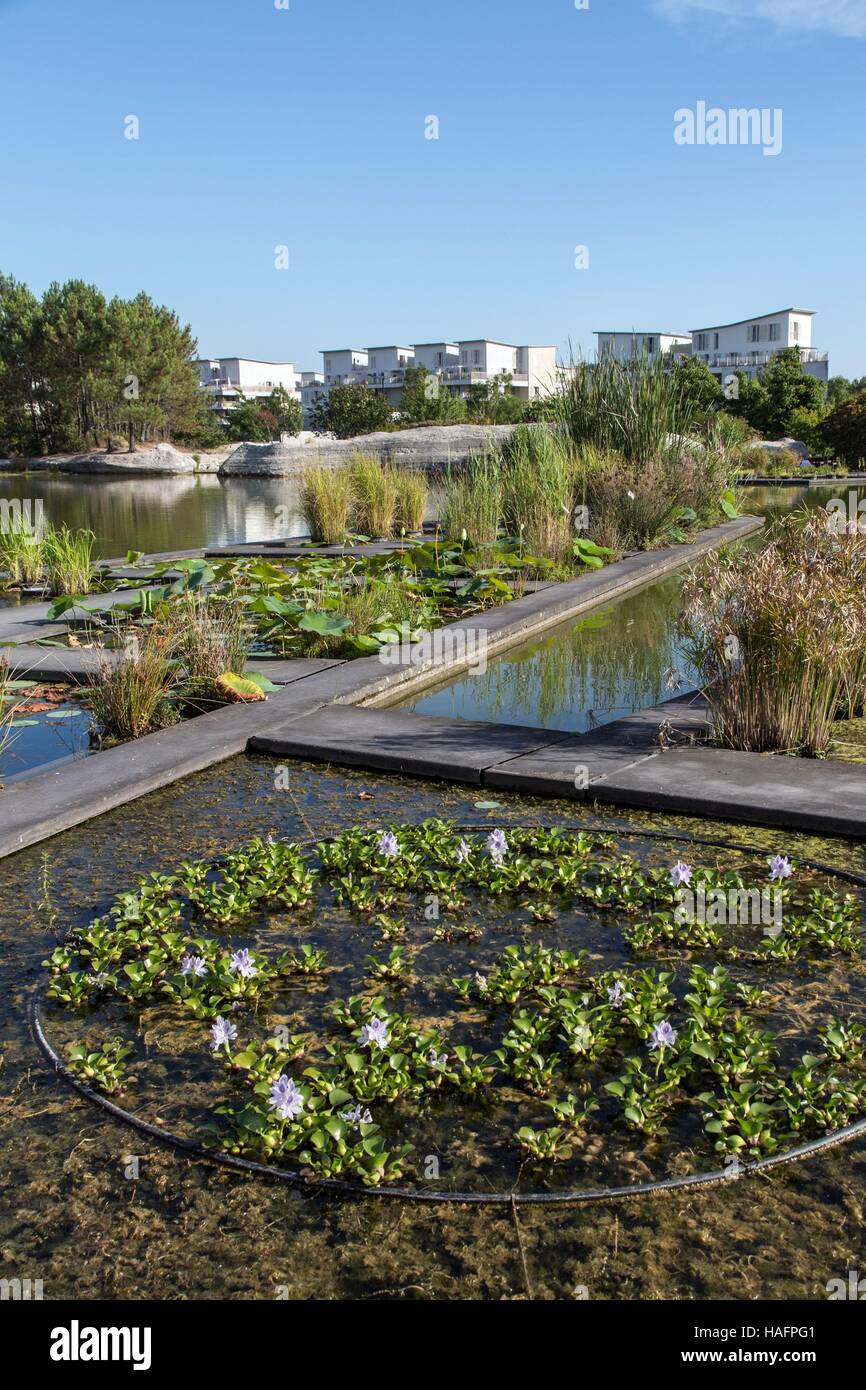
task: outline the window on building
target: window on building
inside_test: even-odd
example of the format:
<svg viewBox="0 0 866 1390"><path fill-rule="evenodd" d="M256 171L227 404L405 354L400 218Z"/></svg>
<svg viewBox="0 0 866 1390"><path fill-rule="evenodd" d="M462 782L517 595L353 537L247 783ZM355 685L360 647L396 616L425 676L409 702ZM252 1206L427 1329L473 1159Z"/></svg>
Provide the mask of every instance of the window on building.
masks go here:
<svg viewBox="0 0 866 1390"><path fill-rule="evenodd" d="M332 365L331 359L326 359L325 365L327 373L331 373Z"/></svg>
<svg viewBox="0 0 866 1390"><path fill-rule="evenodd" d="M714 340L713 344L714 350L718 350L720 345L720 336L718 332L713 335Z"/></svg>
<svg viewBox="0 0 866 1390"><path fill-rule="evenodd" d="M799 341L800 331L800 326L798 321L794 320L792 323L792 335L795 342Z"/></svg>
<svg viewBox="0 0 866 1390"><path fill-rule="evenodd" d="M777 323L773 323L768 326L768 337L769 341L777 341L779 334L779 327Z"/></svg>
<svg viewBox="0 0 866 1390"><path fill-rule="evenodd" d="M474 349L474 361L475 365L480 364L481 354L479 349Z"/></svg>
<svg viewBox="0 0 866 1390"><path fill-rule="evenodd" d="M643 339L643 348L646 353L651 354L655 351L655 341L653 337L648 336Z"/></svg>
<svg viewBox="0 0 866 1390"><path fill-rule="evenodd" d="M759 342L760 340L761 329L759 324L750 325L749 334L749 341L754 342Z"/></svg>
<svg viewBox="0 0 866 1390"><path fill-rule="evenodd" d="M697 336L697 347L700 352L706 350L708 342L708 335L705 333L699 333Z"/></svg>

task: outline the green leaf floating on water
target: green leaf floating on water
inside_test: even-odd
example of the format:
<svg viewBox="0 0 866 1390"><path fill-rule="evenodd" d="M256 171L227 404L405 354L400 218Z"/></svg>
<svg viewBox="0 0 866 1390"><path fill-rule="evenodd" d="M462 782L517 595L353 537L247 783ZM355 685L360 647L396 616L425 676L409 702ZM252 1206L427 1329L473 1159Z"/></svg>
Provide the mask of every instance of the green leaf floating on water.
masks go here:
<svg viewBox="0 0 866 1390"><path fill-rule="evenodd" d="M350 624L350 618L338 614L312 611L305 613L299 624L301 630L325 636L336 636L343 632Z"/></svg>

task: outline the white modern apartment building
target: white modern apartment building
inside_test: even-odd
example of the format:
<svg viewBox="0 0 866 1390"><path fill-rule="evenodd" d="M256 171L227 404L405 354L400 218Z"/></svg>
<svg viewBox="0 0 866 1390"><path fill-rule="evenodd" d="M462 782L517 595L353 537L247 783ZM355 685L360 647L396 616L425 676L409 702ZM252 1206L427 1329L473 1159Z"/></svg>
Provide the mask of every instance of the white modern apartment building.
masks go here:
<svg viewBox="0 0 866 1390"><path fill-rule="evenodd" d="M804 371L826 381L829 375L829 355L812 347L812 320L815 312L794 307L734 322L693 329L688 333L596 331L598 356L611 353L623 359L644 355L651 357L667 353L691 353L701 358L721 383L734 372L742 370L750 379L758 376L774 355L786 348L793 347L799 350Z"/></svg>
<svg viewBox="0 0 866 1390"><path fill-rule="evenodd" d="M548 395L557 389L556 347L552 346L516 345L483 339L412 344L323 350L323 382L317 386L303 386L301 396L305 414L309 415L317 394L327 393L333 386L363 381L372 389L383 392L395 410L399 408L407 369L423 365L451 395L466 397L472 384L489 382L505 373L511 377L510 392L526 400Z"/></svg>
<svg viewBox="0 0 866 1390"><path fill-rule="evenodd" d="M596 332L598 356L611 355L621 359L625 359L637 356L652 356L673 352L691 351L691 335L659 331L644 332L607 330Z"/></svg>
<svg viewBox="0 0 866 1390"><path fill-rule="evenodd" d="M804 371L826 382L829 374L829 354L812 348L812 321L814 311L789 307L775 313L722 325L713 325L692 331L692 352L705 362L721 382L731 372L742 371L751 379L759 374L775 354L786 348L798 348Z"/></svg>
<svg viewBox="0 0 866 1390"><path fill-rule="evenodd" d="M300 399L299 385L293 363L279 363L236 357L198 359L199 387L209 395L215 413L222 414L234 407L241 396L252 398L269 396L276 387L282 387L293 397Z"/></svg>

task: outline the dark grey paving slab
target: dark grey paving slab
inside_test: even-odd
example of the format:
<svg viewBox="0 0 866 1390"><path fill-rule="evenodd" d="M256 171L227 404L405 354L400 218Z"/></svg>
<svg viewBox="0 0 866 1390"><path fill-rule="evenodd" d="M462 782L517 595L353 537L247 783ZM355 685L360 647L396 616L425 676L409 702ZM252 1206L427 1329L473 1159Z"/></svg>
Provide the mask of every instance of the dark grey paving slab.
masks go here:
<svg viewBox="0 0 866 1390"><path fill-rule="evenodd" d="M77 607L64 614L63 620L53 621L48 617L51 600L0 609L0 643L33 641L42 638L65 635L67 619L87 617L85 607ZM130 589L90 595L85 598L84 603L87 609L95 609L101 612L111 608L117 602L134 602L142 592L141 586Z"/></svg>
<svg viewBox="0 0 866 1390"><path fill-rule="evenodd" d="M612 773L592 789L594 798L606 803L678 812L859 839L866 839L866 769L863 765L701 748L671 750Z"/></svg>
<svg viewBox="0 0 866 1390"><path fill-rule="evenodd" d="M60 683L87 684L105 664L114 665L123 659L123 652L104 648L41 647L31 644L18 644L4 652L13 677ZM343 664L339 659L277 659L252 657L247 664L250 670L259 671L276 684L285 685Z"/></svg>
<svg viewBox="0 0 866 1390"><path fill-rule="evenodd" d="M484 770L494 764L555 742L563 736L548 731L387 711L330 706L283 728L273 727L250 738L249 750L284 757L300 757L346 765L480 784Z"/></svg>
<svg viewBox="0 0 866 1390"><path fill-rule="evenodd" d="M706 734L709 727L706 703L700 695L678 698L611 723L589 733L566 736L559 742L490 768L484 774L484 785L502 790L580 799L593 793L594 784L628 768L660 751L661 741L690 741Z"/></svg>
<svg viewBox="0 0 866 1390"><path fill-rule="evenodd" d="M55 768L23 781L9 784L2 792L2 819L0 823L0 856L10 854L245 751L251 732L264 731L273 723L286 728L290 720L312 712L321 701L321 694L307 693L308 682L301 680L255 705L233 705L140 739Z"/></svg>

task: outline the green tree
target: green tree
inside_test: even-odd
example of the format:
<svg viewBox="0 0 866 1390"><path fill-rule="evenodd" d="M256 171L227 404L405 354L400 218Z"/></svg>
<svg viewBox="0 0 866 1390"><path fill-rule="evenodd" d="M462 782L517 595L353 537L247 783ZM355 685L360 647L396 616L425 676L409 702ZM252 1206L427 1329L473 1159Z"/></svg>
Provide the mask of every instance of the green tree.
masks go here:
<svg viewBox="0 0 866 1390"><path fill-rule="evenodd" d="M712 412L724 405L724 397L720 383L703 359L691 354L671 355L670 368L672 374L678 382L684 397L695 403L695 421L707 420Z"/></svg>
<svg viewBox="0 0 866 1390"><path fill-rule="evenodd" d="M510 373L503 371L487 382L477 382L470 385L467 400L467 415L472 422L483 424L495 424L516 423L523 420L527 403L514 395L511 390L513 377Z"/></svg>
<svg viewBox="0 0 866 1390"><path fill-rule="evenodd" d="M249 399L242 396L236 406L227 414L226 427L229 438L236 441L265 442L279 439L283 433L297 435L302 428L303 418L300 403L286 391L284 387L278 386L266 397Z"/></svg>
<svg viewBox="0 0 866 1390"><path fill-rule="evenodd" d="M122 436L131 450L137 442L170 437L174 431L190 434L202 420L198 376L194 363L196 344L189 327L181 325L175 313L154 303L143 293L128 301L116 298L108 302L97 288L78 279L50 286L40 301L11 277L0 276L0 419L4 423L0 449L11 452L42 453L112 444Z"/></svg>
<svg viewBox="0 0 866 1390"><path fill-rule="evenodd" d="M316 397L311 414L314 429L333 432L339 438L349 438L385 429L392 424L393 414L392 409L383 393L372 390L364 381L333 386L328 394L321 393Z"/></svg>
<svg viewBox="0 0 866 1390"><path fill-rule="evenodd" d="M436 421L446 423L456 422L466 418L466 406L461 398L453 396L422 363L406 369L400 403L400 417L409 422L427 422Z"/></svg>
<svg viewBox="0 0 866 1390"><path fill-rule="evenodd" d="M777 438L789 435L793 427L794 413L799 410L814 411L820 409L824 399L824 387L820 380L804 371L798 348L788 348L773 356L761 374L760 384L766 394L761 420L751 421L769 437Z"/></svg>
<svg viewBox="0 0 866 1390"><path fill-rule="evenodd" d="M866 457L866 388L833 408L824 420L821 427L821 436L829 452L841 459L850 467L862 466Z"/></svg>

